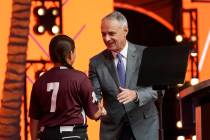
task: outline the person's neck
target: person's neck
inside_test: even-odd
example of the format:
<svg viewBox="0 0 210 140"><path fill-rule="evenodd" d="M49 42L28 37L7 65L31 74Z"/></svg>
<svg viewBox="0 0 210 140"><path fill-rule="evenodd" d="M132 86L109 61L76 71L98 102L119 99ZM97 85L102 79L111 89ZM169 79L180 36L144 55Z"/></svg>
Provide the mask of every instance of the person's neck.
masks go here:
<svg viewBox="0 0 210 140"><path fill-rule="evenodd" d="M121 48L114 53L120 53L126 46L127 41L125 41L122 46L122 48Z"/></svg>
<svg viewBox="0 0 210 140"><path fill-rule="evenodd" d="M54 63L54 67L63 67L61 66L66 67L67 67L71 69L73 68L72 65L69 64L68 66L60 63Z"/></svg>
<svg viewBox="0 0 210 140"><path fill-rule="evenodd" d="M59 63L54 63L54 67L56 67L65 66L63 64Z"/></svg>

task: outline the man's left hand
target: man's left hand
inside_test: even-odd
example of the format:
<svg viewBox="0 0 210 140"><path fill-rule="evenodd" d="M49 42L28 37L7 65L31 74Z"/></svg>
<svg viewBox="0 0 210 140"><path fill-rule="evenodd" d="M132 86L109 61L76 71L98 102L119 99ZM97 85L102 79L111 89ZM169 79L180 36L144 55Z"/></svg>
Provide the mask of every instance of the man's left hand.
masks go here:
<svg viewBox="0 0 210 140"><path fill-rule="evenodd" d="M127 89L120 87L119 90L120 88L120 92L117 96L117 100L121 103L126 104L135 100L138 98L136 91L128 89Z"/></svg>

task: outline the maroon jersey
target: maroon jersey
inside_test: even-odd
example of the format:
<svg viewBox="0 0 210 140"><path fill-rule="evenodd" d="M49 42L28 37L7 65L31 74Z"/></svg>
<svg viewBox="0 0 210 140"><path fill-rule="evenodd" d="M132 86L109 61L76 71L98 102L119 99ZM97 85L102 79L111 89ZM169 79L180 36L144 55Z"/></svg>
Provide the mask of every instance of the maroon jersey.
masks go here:
<svg viewBox="0 0 210 140"><path fill-rule="evenodd" d="M40 126L57 126L66 125L85 124L86 120L85 113L86 113L88 117L93 118L94 113L98 112L98 109L90 81L85 74L81 72L74 69L70 69L62 66L63 67L55 67L50 70L40 77L34 84L32 90L30 103L29 116L34 119L39 120Z"/></svg>

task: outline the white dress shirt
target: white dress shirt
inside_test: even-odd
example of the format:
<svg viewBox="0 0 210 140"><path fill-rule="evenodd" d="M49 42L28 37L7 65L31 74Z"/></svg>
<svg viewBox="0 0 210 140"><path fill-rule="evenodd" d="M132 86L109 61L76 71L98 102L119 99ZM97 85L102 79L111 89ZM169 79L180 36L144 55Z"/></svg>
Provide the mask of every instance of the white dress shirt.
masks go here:
<svg viewBox="0 0 210 140"><path fill-rule="evenodd" d="M128 46L128 42L126 41L125 47L123 49L120 53L122 57L122 59L124 66L126 72L127 57ZM112 52L112 54L114 57L114 61L116 68L118 63L118 58L116 57L117 53L116 52Z"/></svg>

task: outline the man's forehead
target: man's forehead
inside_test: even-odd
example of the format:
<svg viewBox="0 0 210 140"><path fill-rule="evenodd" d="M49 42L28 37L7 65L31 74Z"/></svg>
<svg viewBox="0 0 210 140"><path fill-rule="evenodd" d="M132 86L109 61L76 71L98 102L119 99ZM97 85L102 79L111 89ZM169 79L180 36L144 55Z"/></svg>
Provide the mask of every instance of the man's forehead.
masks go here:
<svg viewBox="0 0 210 140"><path fill-rule="evenodd" d="M110 30L120 29L122 27L120 23L117 21L104 21L103 23L102 21L101 28L101 29L105 29Z"/></svg>

